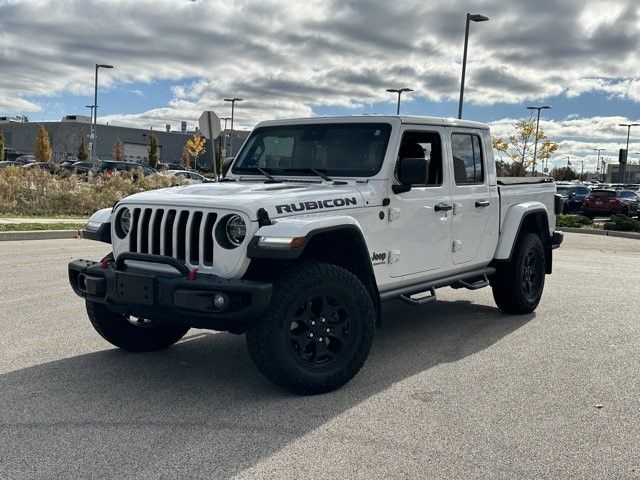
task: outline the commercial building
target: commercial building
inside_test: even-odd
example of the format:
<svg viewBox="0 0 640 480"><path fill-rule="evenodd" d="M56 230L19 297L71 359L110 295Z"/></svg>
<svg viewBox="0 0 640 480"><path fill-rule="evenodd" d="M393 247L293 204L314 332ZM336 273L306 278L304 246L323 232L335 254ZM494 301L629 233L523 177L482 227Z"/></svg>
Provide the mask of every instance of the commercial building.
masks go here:
<svg viewBox="0 0 640 480"><path fill-rule="evenodd" d="M66 159L76 157L82 136L88 146L91 128L91 120L89 116L77 115L67 115L58 122L30 122L18 117L0 117L0 128L4 134L6 150L14 155L21 154L33 154L38 125L43 125L48 131L53 152L53 161L58 163ZM152 133L158 140L158 155L160 162L166 163L179 162L185 142L193 135L198 133L197 128L188 131L187 122L181 122L180 130L174 131L169 124L162 130L133 128L106 124L98 124L96 133L97 141L96 157L100 160L113 160L112 149L118 139L124 144L125 161L147 163L149 138ZM206 141L206 154L196 159L198 167L207 170L212 166L211 141ZM234 131L233 141L236 152L248 135L248 131ZM231 141L230 131L221 134L227 138ZM216 150L220 151L219 140L216 140Z"/></svg>
<svg viewBox="0 0 640 480"><path fill-rule="evenodd" d="M640 184L640 165L636 164L632 164L628 163L626 167L625 179L620 179L620 164L618 163L607 164L606 180L604 180L608 183L615 183Z"/></svg>

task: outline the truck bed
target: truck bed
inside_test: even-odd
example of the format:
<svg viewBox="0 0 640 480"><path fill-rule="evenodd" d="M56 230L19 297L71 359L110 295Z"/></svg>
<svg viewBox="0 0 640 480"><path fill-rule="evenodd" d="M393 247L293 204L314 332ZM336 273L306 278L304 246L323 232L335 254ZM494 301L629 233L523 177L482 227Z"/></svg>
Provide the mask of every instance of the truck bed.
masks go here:
<svg viewBox="0 0 640 480"><path fill-rule="evenodd" d="M547 177L498 177L498 191L500 198L500 231L502 231L507 212L512 205L527 202L540 202L545 205L549 216L549 228L552 233L555 228L555 219L554 210L556 187L554 181Z"/></svg>

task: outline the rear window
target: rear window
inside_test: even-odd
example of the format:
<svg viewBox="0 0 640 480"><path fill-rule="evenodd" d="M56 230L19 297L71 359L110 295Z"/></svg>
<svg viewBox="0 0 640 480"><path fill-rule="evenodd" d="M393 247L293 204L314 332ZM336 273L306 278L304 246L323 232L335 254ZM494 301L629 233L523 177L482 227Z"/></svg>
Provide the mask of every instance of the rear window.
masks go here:
<svg viewBox="0 0 640 480"><path fill-rule="evenodd" d="M557 193L565 195L569 193L571 187L569 187L557 186Z"/></svg>
<svg viewBox="0 0 640 480"><path fill-rule="evenodd" d="M634 192L630 191L620 191L619 194L620 197L625 198L636 198L637 196Z"/></svg>
<svg viewBox="0 0 640 480"><path fill-rule="evenodd" d="M586 187L576 187L575 189L575 193L579 195L585 195L589 194L590 190Z"/></svg>
<svg viewBox="0 0 640 480"><path fill-rule="evenodd" d="M590 195L591 197L600 198L611 198L616 197L616 193L615 191L595 190L593 191L592 191Z"/></svg>

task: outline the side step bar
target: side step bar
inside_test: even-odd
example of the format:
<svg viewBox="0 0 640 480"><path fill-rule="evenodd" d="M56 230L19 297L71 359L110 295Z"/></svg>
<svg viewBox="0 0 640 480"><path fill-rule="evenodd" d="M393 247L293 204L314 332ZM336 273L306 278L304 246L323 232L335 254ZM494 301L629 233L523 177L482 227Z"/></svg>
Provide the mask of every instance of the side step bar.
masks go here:
<svg viewBox="0 0 640 480"><path fill-rule="evenodd" d="M464 280L460 280L450 285L453 289L465 288L471 290L476 290L485 287L489 285L489 281L486 275L481 276L476 278Z"/></svg>
<svg viewBox="0 0 640 480"><path fill-rule="evenodd" d="M476 287L471 289L481 288L488 285L488 281L487 277L495 273L495 267L487 267L481 269L448 276L392 289L380 293L380 297L382 301L387 301L399 298L403 301L415 305L413 302L423 302L417 304L420 305L431 302L435 300L435 289L447 286L453 286L458 283L458 288L463 287L465 288ZM418 299L409 298L419 293L428 291L432 292L432 295Z"/></svg>
<svg viewBox="0 0 640 480"><path fill-rule="evenodd" d="M426 291L430 294L416 299L412 298L412 296L424 292L420 291L415 292L412 294L404 294L399 297L402 301L409 304L413 306L419 306L424 305L428 303L434 302L436 299L436 293L434 287Z"/></svg>

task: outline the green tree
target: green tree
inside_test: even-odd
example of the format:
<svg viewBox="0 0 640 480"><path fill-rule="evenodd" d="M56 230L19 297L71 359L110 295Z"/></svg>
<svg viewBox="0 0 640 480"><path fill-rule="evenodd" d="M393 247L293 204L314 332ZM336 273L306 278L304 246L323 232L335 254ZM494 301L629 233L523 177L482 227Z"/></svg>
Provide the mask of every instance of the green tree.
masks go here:
<svg viewBox="0 0 640 480"><path fill-rule="evenodd" d="M158 160L158 139L152 132L149 136L148 155L148 162L149 166L153 168L157 168Z"/></svg>
<svg viewBox="0 0 640 480"><path fill-rule="evenodd" d="M112 150L112 156L114 160L119 161L124 161L125 159L125 155L124 146L120 138L117 138L116 142L113 147Z"/></svg>
<svg viewBox="0 0 640 480"><path fill-rule="evenodd" d="M3 161L5 157L5 139L1 126L0 128L0 161Z"/></svg>
<svg viewBox="0 0 640 480"><path fill-rule="evenodd" d="M44 125L40 124L38 127L34 150L35 152L35 157L37 162L41 162L50 163L52 159L52 152L49 135Z"/></svg>
<svg viewBox="0 0 640 480"><path fill-rule="evenodd" d="M491 140L493 149L506 154L508 161L503 162L503 167L502 169L504 176L524 176L529 166L535 171L537 163L543 164L558 148L558 144L552 141L545 135L543 130L539 128L537 137L538 141L538 146L535 163L533 158L536 135L536 122L532 118L518 121L513 127L512 132L507 139L495 137Z"/></svg>
<svg viewBox="0 0 640 480"><path fill-rule="evenodd" d="M78 149L77 156L78 160L83 161L84 161L88 160L89 154L84 135L81 135L80 139L80 143Z"/></svg>
<svg viewBox="0 0 640 480"><path fill-rule="evenodd" d="M567 167L555 168L550 172L551 177L552 177L557 181L569 181L574 180L578 178L578 173L569 166L565 166Z"/></svg>

